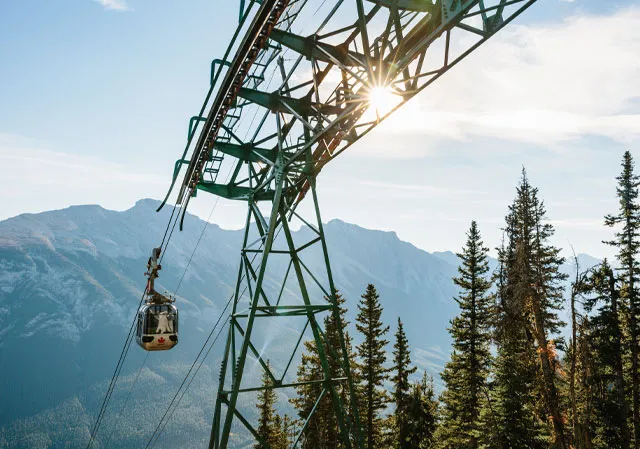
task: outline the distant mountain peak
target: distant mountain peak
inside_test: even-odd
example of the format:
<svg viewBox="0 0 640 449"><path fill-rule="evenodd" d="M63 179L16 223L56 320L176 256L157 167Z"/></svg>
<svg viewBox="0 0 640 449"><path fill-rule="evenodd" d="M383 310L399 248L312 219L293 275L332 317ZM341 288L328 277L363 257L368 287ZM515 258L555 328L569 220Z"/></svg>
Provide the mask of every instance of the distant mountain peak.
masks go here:
<svg viewBox="0 0 640 449"><path fill-rule="evenodd" d="M326 226L331 226L350 230L371 232L383 234L391 236L398 240L400 240L395 231L389 231L377 229L366 228L359 225L343 221L342 219L333 218L327 222Z"/></svg>
<svg viewBox="0 0 640 449"><path fill-rule="evenodd" d="M460 262L460 260L456 254L457 253L455 253L451 251L437 251L432 253L434 256L454 266L458 266Z"/></svg>
<svg viewBox="0 0 640 449"><path fill-rule="evenodd" d="M132 210L131 209L143 208L147 209L148 208L156 209L160 206L161 202L162 201L150 198L144 198L139 200L138 200L133 207L128 210ZM166 206L170 207L172 206L168 204Z"/></svg>

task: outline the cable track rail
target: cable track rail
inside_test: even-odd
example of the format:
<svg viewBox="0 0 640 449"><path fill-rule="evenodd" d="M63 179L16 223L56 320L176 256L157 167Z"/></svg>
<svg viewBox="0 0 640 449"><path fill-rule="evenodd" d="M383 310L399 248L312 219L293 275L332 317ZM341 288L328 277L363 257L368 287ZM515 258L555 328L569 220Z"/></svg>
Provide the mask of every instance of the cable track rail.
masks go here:
<svg viewBox="0 0 640 449"><path fill-rule="evenodd" d="M216 73L209 92L199 116L193 117L191 121L187 146L182 158L176 164L177 170L181 164L188 163L186 173L178 194L177 203L185 205L181 219L181 229L189 201L194 194L197 184L205 170L205 165L210 159L217 163L222 162L222 157L216 156L212 157L213 143L221 129L229 111L236 99L237 95L258 55L267 42L268 36L289 3L289 0L264 0L261 5L231 64L224 60L212 62L212 72L215 62L220 63L220 70L224 64L230 66L222 82L189 161L184 159L197 128L198 123L203 121L202 113L206 107L215 82L220 75L221 70ZM158 209L163 207L172 191L177 177L177 172L174 172L173 180L169 190L163 202ZM225 56L229 54L235 39L235 35ZM248 15L248 12L241 20L241 26ZM290 4L300 3L301 0L294 0ZM219 163L217 168L212 169L216 174L219 170ZM191 125L195 120L196 126L193 130Z"/></svg>
<svg viewBox="0 0 640 449"><path fill-rule="evenodd" d="M106 393L97 418L92 429L87 447L87 449L91 449L98 431L114 390L127 354L133 338L133 329L135 325L136 316L134 315L133 321L126 339L120 356L113 375ZM186 206L191 195L184 197L183 192L185 185L181 186L181 192L175 206L174 206L162 239L160 246L162 250L161 255L161 262L165 255L165 251L174 232L179 216L181 224L184 219L184 215L186 212ZM268 12L268 19L273 20L279 17L282 10L275 7L281 7L282 2L270 0L264 4L254 20L254 23L251 28L255 35L257 26L264 17L265 13ZM257 52L255 49L264 44L264 39L258 43L258 47L254 45L248 45L246 36L241 49L247 54L247 48L250 52L253 48L253 57L247 64L249 67L253 62ZM240 80L236 80L232 77L226 76L224 84L228 86L227 91L234 85L234 81L242 82L244 78L237 67L236 72L236 76L240 76ZM216 81L221 72L219 69L214 78L213 73L215 60L212 64L212 81L211 86L203 107L203 111L206 106L208 99L211 94ZM220 104L225 105L225 104L219 93L216 103L218 107L214 106L209 116L214 118L213 111L220 112ZM173 187L173 181L167 195L159 207L158 211L165 205ZM185 155L196 129L191 130L190 125L189 136ZM248 16L250 11L247 11L240 19L240 25L242 25ZM146 292L146 288L139 303L138 308L142 305ZM227 50L227 54L231 51L235 35ZM226 109L222 114L222 118L215 123L219 124L226 114ZM178 216L174 219L174 214L179 206ZM200 155L201 151L196 150L194 153ZM264 31L261 35L258 31L258 37L264 36ZM212 124L208 121L209 128ZM215 172L217 178L218 169ZM181 216L180 210L184 211ZM176 164L177 169L180 164ZM176 178L174 173L174 183ZM201 145L200 141L197 145ZM252 43L255 44L255 39ZM184 154L182 159L184 161ZM221 91L225 90L224 87ZM242 27L240 26L238 30Z"/></svg>
<svg viewBox="0 0 640 449"><path fill-rule="evenodd" d="M222 329L217 334L201 361L186 387L183 391L182 389L184 385L220 322L233 298L233 294L229 299L200 350L159 423L147 444L148 447L153 447L177 408L187 390L193 381L218 338ZM87 449L92 447L107 409L133 339L133 329L136 318L135 314L119 359L106 393L97 418L91 431ZM183 204L173 207L160 245L161 253L160 264L164 258L172 236L178 222ZM219 197L215 202L207 219L181 277L174 291L173 296L177 296L178 292L197 249L202 239L218 203ZM130 398L133 387L137 381L148 358L148 351L138 371L117 418L121 416ZM166 420L166 416L181 390L182 394ZM147 293L145 288L136 311L141 306ZM109 447L113 434L110 434L104 447ZM215 173L214 182L218 176L219 172Z"/></svg>
<svg viewBox="0 0 640 449"><path fill-rule="evenodd" d="M228 198L245 200L251 192L267 197L272 196L273 171L264 177L241 166L249 161L274 166L273 154L278 150L276 124L263 118L250 140L237 138L233 125L222 125L230 110L242 117L247 107L258 106L265 114L277 112L287 117L281 133L290 143L284 146L288 165L292 165L288 194L296 194L298 203L304 198L309 187L302 172L306 147L313 147L314 171L317 175L325 165L369 132L404 103L431 84L533 4L536 0L496 0L492 1L468 0L439 0L434 3L400 0L394 10L395 0L377 0L367 2L356 0L359 9L357 20L336 30L324 31L328 24L335 22L347 2L339 1L325 13L326 17L311 36L296 35L289 26L282 28L254 24L233 61L223 63L231 66L207 117L197 116L191 120L206 121L189 161L182 159L177 162L188 163L178 197L188 202L198 189ZM255 48L261 48L258 59L266 50L280 46L300 55L294 62L282 66L282 85L274 92L261 91L240 81L248 76ZM375 117L367 117L368 99L372 87L380 85L389 89L397 100L393 108ZM229 184L218 184L206 181L204 175L208 169L216 170L223 158L229 156L233 159L237 173ZM271 42L249 50L249 44L266 33ZM304 2L294 16L303 15L308 2ZM264 2L260 8L273 7L273 3ZM373 5L369 11L364 10L364 3ZM257 135L265 129L271 130L270 134ZM216 156L210 156L213 149L217 151ZM291 2L289 8L300 2ZM306 59L312 64L302 64Z"/></svg>
<svg viewBox="0 0 640 449"><path fill-rule="evenodd" d="M190 194L194 191L204 165L212 150L214 142L230 107L235 100L244 80L259 52L266 43L269 35L287 4L289 0L265 0L262 4L249 31L245 37L219 90L214 104L207 118L186 172L185 180L177 197L180 202L186 188Z"/></svg>

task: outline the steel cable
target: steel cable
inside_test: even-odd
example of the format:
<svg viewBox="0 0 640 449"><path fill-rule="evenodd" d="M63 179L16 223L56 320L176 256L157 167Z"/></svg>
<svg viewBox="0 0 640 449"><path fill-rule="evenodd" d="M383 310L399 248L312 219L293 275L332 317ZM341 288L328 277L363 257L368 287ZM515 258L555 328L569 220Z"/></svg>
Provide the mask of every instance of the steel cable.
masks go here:
<svg viewBox="0 0 640 449"><path fill-rule="evenodd" d="M146 286L135 312L132 322L115 369L106 392L99 412L91 432L89 441L87 445L87 449L91 449L98 433L120 374L133 339L135 325L138 311L143 304L145 296L148 291L148 286ZM176 215L175 214L177 208L174 206L173 210L163 236L161 247L164 243L168 244L180 214ZM171 231L167 237L167 233L171 227ZM178 209L183 208L181 204ZM162 254L161 261L164 254Z"/></svg>
<svg viewBox="0 0 640 449"><path fill-rule="evenodd" d="M116 416L116 424L122 416L132 394L134 388L137 383L141 373L144 367L149 356L149 352L147 351L144 359L135 377L135 378L130 387L128 393L122 406L119 413ZM113 432L109 434L107 441L104 445L105 448L108 448L110 443L113 436ZM115 426L116 428L119 426Z"/></svg>

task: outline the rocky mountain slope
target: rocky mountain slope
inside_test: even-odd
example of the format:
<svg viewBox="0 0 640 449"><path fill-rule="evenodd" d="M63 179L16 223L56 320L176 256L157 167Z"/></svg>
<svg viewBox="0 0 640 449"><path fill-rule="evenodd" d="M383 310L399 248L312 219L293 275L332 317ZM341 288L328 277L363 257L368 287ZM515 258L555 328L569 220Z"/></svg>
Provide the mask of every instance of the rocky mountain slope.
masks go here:
<svg viewBox="0 0 640 449"><path fill-rule="evenodd" d="M132 208L121 213L96 206L79 206L38 214L24 214L0 223L0 447L82 447L108 384L146 281L143 275L150 250L161 240L170 209L155 213L157 201L141 200ZM173 292L180 285L178 304L180 308L180 345L169 353L150 354L120 419L117 412L124 402L146 354L133 345L122 373L122 380L113 398L114 410L105 421L105 428L119 429L99 440L105 446L109 435L113 437L112 447L138 447L146 439L175 391L232 292L236 278L242 231L224 230L210 223L181 283L180 280L205 223L194 216L187 217L185 231L173 234L156 288ZM364 229L335 219L325 227L336 285L347 300L349 321L353 322L357 301L369 282L377 286L384 309L383 319L394 329L398 315L403 319L416 365L436 376L448 357L449 340L446 327L456 311L452 278L456 273L456 255L450 252L430 254L398 239L395 233ZM208 438L218 360L214 350L186 397L158 447L191 447ZM311 252L305 262L312 270L324 263L319 254ZM310 231L302 227L295 235L301 238ZM265 330L265 335L280 333L280 329ZM278 285L279 279L267 279L267 284Z"/></svg>

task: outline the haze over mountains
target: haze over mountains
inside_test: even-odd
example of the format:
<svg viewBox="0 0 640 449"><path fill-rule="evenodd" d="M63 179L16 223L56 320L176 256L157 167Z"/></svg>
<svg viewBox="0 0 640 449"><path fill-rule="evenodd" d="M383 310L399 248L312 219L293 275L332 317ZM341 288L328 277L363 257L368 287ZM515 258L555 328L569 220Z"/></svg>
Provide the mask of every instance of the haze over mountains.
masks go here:
<svg viewBox="0 0 640 449"><path fill-rule="evenodd" d="M0 448L39 447L78 447L85 444L145 285L144 273L150 250L159 243L171 210L167 208L156 214L157 200L142 200L125 212L108 211L98 206L79 206L38 214L26 214L0 222ZM118 429L113 435L113 447L136 447L146 441L223 308L235 286L242 231L224 230L210 223L181 284L180 279L205 223L196 217L187 216L185 231L173 234L156 288L173 292L179 283L180 345L167 353L150 353L127 408L121 408L146 354L133 345L112 402L114 413L105 420L106 429ZM428 253L398 239L395 233L369 230L334 219L325 228L336 286L347 300L348 319L353 323L357 301L368 283L375 283L384 307L383 320L391 325L390 341L398 315L402 318L410 342L414 363L436 376L448 358L449 338L446 327L458 310L452 298L457 292L451 278L456 275L457 263L455 253ZM218 369L215 351L207 361L157 447L191 447L207 439ZM323 264L319 254L311 254L307 263L312 269ZM595 264L597 259L581 255L582 268ZM98 442L106 446L107 432ZM277 284L279 279L268 279L268 283ZM308 232L304 227L297 234Z"/></svg>

